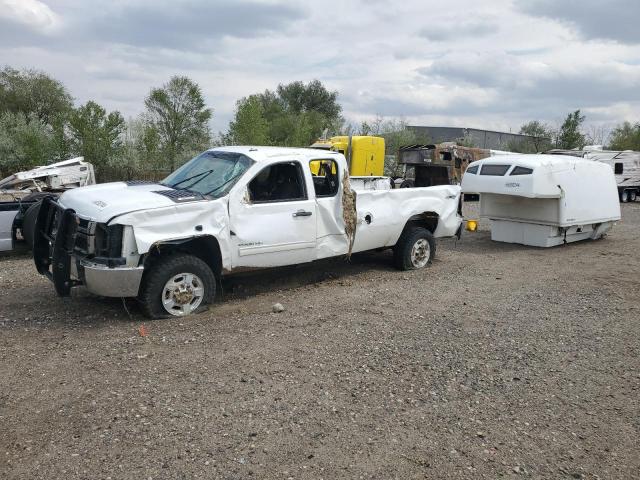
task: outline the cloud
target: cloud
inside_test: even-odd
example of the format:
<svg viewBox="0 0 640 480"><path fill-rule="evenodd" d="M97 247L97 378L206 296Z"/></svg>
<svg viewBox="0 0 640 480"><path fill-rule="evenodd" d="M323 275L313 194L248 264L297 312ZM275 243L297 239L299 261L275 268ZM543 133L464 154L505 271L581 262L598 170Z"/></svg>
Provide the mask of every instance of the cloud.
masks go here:
<svg viewBox="0 0 640 480"><path fill-rule="evenodd" d="M517 0L516 5L519 10L531 16L543 17L567 23L573 26L583 38L613 40L621 43L634 44L640 43L640 2L636 0L543 0Z"/></svg>
<svg viewBox="0 0 640 480"><path fill-rule="evenodd" d="M60 17L55 13L43 2L36 0L0 0L0 21L6 25L20 25L34 30L48 32L55 30L60 24Z"/></svg>
<svg viewBox="0 0 640 480"><path fill-rule="evenodd" d="M573 65L562 62L542 62L528 59L502 52L469 54L453 54L416 71L427 84L447 84L450 91L456 88L463 90L478 89L486 94L488 101L479 103L471 101L465 105L463 95L453 99L445 108L432 108L429 113L443 113L448 110L454 115L467 114L485 115L500 114L508 118L516 114L525 118L552 118L578 108L597 112L602 119L607 106L640 102L640 67L619 62L611 61L593 64L587 61L576 61Z"/></svg>
<svg viewBox="0 0 640 480"><path fill-rule="evenodd" d="M466 37L474 38L487 36L496 32L499 26L492 20L486 18L474 19L457 19L453 17L449 17L441 20L431 20L427 26L419 30L418 35L431 41L442 42L457 38Z"/></svg>
<svg viewBox="0 0 640 480"><path fill-rule="evenodd" d="M250 1L225 0L221 1L190 0L185 2L166 2L150 1L139 4L126 4L111 8L91 21L91 34L103 41L126 44L141 47L157 47L180 50L203 50L211 47L211 42L227 37L244 38L256 38L274 32L283 32L294 22L304 17L303 10L294 6Z"/></svg>
<svg viewBox="0 0 640 480"><path fill-rule="evenodd" d="M144 95L176 74L187 75L201 85L209 106L215 109L212 130L225 130L238 98L292 81L319 79L331 90L338 90L347 120L367 120L377 114L406 117L412 123L441 124L496 129L517 129L525 120L538 119L552 123L578 107L588 113L587 121L640 121L640 51L636 48L639 0L582 1L518 0L450 0L446 2L408 0L391 4L358 0L326 0L321 3L293 0L0 0L0 66L41 69L65 83L79 105L91 99L131 117L144 110Z"/></svg>

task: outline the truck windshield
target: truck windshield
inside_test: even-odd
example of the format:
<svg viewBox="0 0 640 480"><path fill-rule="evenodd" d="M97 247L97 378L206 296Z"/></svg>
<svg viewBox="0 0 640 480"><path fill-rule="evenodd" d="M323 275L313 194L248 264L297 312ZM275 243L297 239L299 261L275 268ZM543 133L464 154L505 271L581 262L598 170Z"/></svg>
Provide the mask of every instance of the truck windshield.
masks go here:
<svg viewBox="0 0 640 480"><path fill-rule="evenodd" d="M161 184L166 186L189 190L218 198L225 195L252 164L253 160L243 154L232 152L207 151L192 159L163 180Z"/></svg>

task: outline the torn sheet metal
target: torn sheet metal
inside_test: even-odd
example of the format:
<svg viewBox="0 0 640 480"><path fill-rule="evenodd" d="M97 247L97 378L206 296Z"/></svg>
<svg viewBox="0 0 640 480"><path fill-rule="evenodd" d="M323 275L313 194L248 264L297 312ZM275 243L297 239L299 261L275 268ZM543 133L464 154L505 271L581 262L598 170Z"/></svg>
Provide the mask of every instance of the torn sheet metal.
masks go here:
<svg viewBox="0 0 640 480"><path fill-rule="evenodd" d="M84 161L84 157L78 157L63 161L25 171L18 172L10 176L0 180L0 190L37 191L57 191L89 185L95 184L95 178L93 166L89 163Z"/></svg>

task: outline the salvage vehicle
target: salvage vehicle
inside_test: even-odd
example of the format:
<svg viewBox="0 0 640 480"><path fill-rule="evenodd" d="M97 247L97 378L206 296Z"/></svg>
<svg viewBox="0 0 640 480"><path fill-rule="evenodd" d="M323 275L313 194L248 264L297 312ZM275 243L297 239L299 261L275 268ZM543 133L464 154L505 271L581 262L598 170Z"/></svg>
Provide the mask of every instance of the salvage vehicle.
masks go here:
<svg viewBox="0 0 640 480"><path fill-rule="evenodd" d="M480 192L480 215L491 220L491 239L495 241L521 244L540 247L549 247L582 240L602 238L621 217L616 184L612 169L605 164L571 156L536 154L516 154L499 158L489 158L471 163L464 174L462 181L463 192Z"/></svg>
<svg viewBox="0 0 640 480"><path fill-rule="evenodd" d="M416 144L401 146L397 154L397 164L403 168L403 176L396 180L400 188L424 187L437 185L460 184L463 175L469 163L485 158L498 155L511 154L510 152L461 146L452 141L439 144Z"/></svg>
<svg viewBox="0 0 640 480"><path fill-rule="evenodd" d="M22 171L0 180L0 251L8 251L14 249L16 244L25 241L31 249L33 240L33 233L40 202L45 196L56 196L65 191L74 188L95 184L94 166L84 160L82 156L25 171Z"/></svg>
<svg viewBox="0 0 640 480"><path fill-rule="evenodd" d="M145 315L152 318L187 315L214 300L217 282L222 276L246 269L285 266L375 249L393 248L395 265L402 270L424 268L435 256L436 238L460 235L462 219L459 187L448 185L429 188L391 190L389 185L386 190L351 190L346 157L338 152L276 147L225 147L208 150L185 164L160 183L130 181L103 184L67 191L57 199L45 199L39 212L36 227L34 258L37 271L51 279L58 294L66 297L74 286L84 285L93 294L110 297L137 297ZM315 176L310 168L316 161L321 163Z"/></svg>

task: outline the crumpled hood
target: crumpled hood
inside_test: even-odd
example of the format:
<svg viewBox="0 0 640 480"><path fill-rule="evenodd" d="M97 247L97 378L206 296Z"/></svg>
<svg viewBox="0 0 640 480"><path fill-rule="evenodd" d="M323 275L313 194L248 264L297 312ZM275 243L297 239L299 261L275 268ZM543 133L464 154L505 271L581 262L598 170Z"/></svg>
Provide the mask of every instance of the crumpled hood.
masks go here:
<svg viewBox="0 0 640 480"><path fill-rule="evenodd" d="M124 182L115 182L82 187L67 191L60 196L59 202L62 207L72 209L81 217L104 223L117 216L135 211L174 206L177 204L172 199L154 192L172 189L159 184L128 184Z"/></svg>

